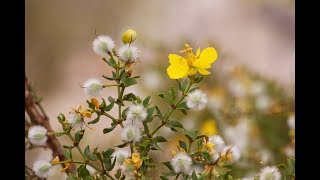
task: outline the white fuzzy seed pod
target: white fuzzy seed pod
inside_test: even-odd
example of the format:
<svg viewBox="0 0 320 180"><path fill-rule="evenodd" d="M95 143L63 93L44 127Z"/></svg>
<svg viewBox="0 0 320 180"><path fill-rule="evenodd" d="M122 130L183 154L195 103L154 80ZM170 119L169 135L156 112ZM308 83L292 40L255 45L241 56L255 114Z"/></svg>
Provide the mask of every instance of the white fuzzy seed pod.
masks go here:
<svg viewBox="0 0 320 180"><path fill-rule="evenodd" d="M126 114L127 116L127 120L136 121L140 122L145 120L147 116L147 112L144 107L144 106L139 104L137 105L131 105L128 110Z"/></svg>
<svg viewBox="0 0 320 180"><path fill-rule="evenodd" d="M33 165L33 168L32 168L36 176L37 176L41 178L47 178L48 175L51 169L52 165L49 161L41 160L37 160L39 161L35 161Z"/></svg>
<svg viewBox="0 0 320 180"><path fill-rule="evenodd" d="M260 175L259 179L262 180L279 180L281 179L281 175L277 168L274 166L267 166L263 168L260 170L259 177Z"/></svg>
<svg viewBox="0 0 320 180"><path fill-rule="evenodd" d="M180 172L188 174L190 169L191 169L192 161L192 160L187 154L183 153L179 153L175 155L171 161L171 164L174 169L174 170L176 173L180 173Z"/></svg>
<svg viewBox="0 0 320 180"><path fill-rule="evenodd" d="M209 142L213 143L215 145L214 148L217 152L222 152L223 148L224 148L225 144L224 140L219 136L218 135L214 135L214 136L209 137Z"/></svg>
<svg viewBox="0 0 320 180"><path fill-rule="evenodd" d="M122 149L120 149L116 150L113 154L113 157L116 157L116 163L120 165L123 164L124 160L130 157L130 152L126 150Z"/></svg>
<svg viewBox="0 0 320 180"><path fill-rule="evenodd" d="M92 79L88 79L84 84L84 89L85 93L89 95L90 96L98 97L102 96L101 93L102 89L103 91L103 86L99 80L94 78L90 78Z"/></svg>
<svg viewBox="0 0 320 180"><path fill-rule="evenodd" d="M95 53L103 57L107 57L108 56L108 52L111 52L115 45L114 41L108 36L104 35L100 35L102 36L98 36L93 42L92 47Z"/></svg>
<svg viewBox="0 0 320 180"><path fill-rule="evenodd" d="M189 93L186 98L187 106L191 109L201 110L205 108L207 104L208 101L207 96L208 95L204 94L201 90L196 90L194 91Z"/></svg>
<svg viewBox="0 0 320 180"><path fill-rule="evenodd" d="M124 45L119 48L118 53L119 56L122 61L127 63L136 62L134 61L138 60L139 56L138 50L135 46L131 45L129 47L128 43L127 45Z"/></svg>
<svg viewBox="0 0 320 180"><path fill-rule="evenodd" d="M30 142L34 145L39 145L37 146L44 145L46 143L47 139L47 129L42 126L33 126L29 129L28 134L28 138Z"/></svg>
<svg viewBox="0 0 320 180"><path fill-rule="evenodd" d="M135 125L130 125L126 127L125 127L122 132L121 134L122 140L123 140L127 142L137 142L141 139L142 135L142 133L139 127Z"/></svg>
<svg viewBox="0 0 320 180"><path fill-rule="evenodd" d="M77 127L81 128L83 125L83 118L80 117L77 113L73 112L69 113L69 114L67 118L68 123L71 124L72 127L75 128L79 128Z"/></svg>

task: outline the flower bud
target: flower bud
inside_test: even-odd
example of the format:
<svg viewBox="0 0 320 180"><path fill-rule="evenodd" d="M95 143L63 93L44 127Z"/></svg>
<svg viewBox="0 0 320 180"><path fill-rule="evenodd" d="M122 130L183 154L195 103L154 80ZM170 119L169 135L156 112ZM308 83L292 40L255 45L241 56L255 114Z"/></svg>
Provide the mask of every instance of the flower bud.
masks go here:
<svg viewBox="0 0 320 180"><path fill-rule="evenodd" d="M132 30L133 29L129 29L123 33L122 38L122 42L125 44L129 44L133 42L136 38L136 31Z"/></svg>

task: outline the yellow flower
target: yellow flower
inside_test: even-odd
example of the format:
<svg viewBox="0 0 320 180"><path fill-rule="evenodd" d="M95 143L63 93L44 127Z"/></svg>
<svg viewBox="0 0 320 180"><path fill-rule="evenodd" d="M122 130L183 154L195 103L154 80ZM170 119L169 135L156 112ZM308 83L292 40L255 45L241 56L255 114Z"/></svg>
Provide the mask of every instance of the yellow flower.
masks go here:
<svg viewBox="0 0 320 180"><path fill-rule="evenodd" d="M55 165L59 163L60 161L59 157L57 155L53 160L52 158L51 164Z"/></svg>
<svg viewBox="0 0 320 180"><path fill-rule="evenodd" d="M122 40L124 44L128 44L129 42L129 44L133 42L136 38L136 31L132 30L133 29L128 29L127 31L123 33L122 38Z"/></svg>
<svg viewBox="0 0 320 180"><path fill-rule="evenodd" d="M211 73L206 69L211 68L211 64L217 59L217 53L214 47L209 47L200 52L200 47L197 51L195 55L192 51L192 48L187 44L185 44L186 49L182 51L180 51L185 53L185 57L182 57L176 54L169 54L168 58L169 58L170 65L167 69L168 74L171 79L175 79L184 78L190 75L195 75L199 70L199 73L203 75L207 75Z"/></svg>
<svg viewBox="0 0 320 180"><path fill-rule="evenodd" d="M136 153L132 153L132 155L131 159L126 159L124 160L124 164L134 164L135 168L138 169L141 167L143 161L144 160L140 159L140 154Z"/></svg>
<svg viewBox="0 0 320 180"><path fill-rule="evenodd" d="M99 101L95 98L91 98L91 103L93 103L96 109L99 109Z"/></svg>
<svg viewBox="0 0 320 180"><path fill-rule="evenodd" d="M202 124L201 133L203 134L210 135L208 136L213 135L214 135L218 133L216 122L212 119L206 121Z"/></svg>

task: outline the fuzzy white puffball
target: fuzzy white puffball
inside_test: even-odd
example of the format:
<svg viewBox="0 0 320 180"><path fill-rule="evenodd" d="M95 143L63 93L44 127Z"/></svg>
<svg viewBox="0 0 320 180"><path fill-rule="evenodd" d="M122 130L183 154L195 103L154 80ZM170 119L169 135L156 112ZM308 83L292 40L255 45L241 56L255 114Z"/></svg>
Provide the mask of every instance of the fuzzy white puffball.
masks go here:
<svg viewBox="0 0 320 180"><path fill-rule="evenodd" d="M222 153L226 154L227 150L229 155L230 153L232 157L232 159L233 162L237 162L240 158L241 154L239 148L236 146L227 146L223 148Z"/></svg>
<svg viewBox="0 0 320 180"><path fill-rule="evenodd" d="M40 125L36 126L32 126L29 130L28 133L28 138L30 142L34 145L39 145L37 146L44 145L46 143L47 139L47 129L42 126L38 126Z"/></svg>
<svg viewBox="0 0 320 180"><path fill-rule="evenodd" d="M130 152L126 150L122 149L120 149L116 150L113 154L113 157L116 157L116 163L121 165L122 163L123 165L124 160L130 157Z"/></svg>
<svg viewBox="0 0 320 180"><path fill-rule="evenodd" d="M103 86L99 80L94 78L90 78L92 79L88 79L84 84L84 89L85 93L89 95L90 96L98 97L102 96L101 93L102 89L103 91Z"/></svg>
<svg viewBox="0 0 320 180"><path fill-rule="evenodd" d="M217 152L222 152L223 148L224 148L225 144L224 140L219 136L218 135L214 135L214 136L209 137L209 142L213 143L215 145L214 148Z"/></svg>
<svg viewBox="0 0 320 180"><path fill-rule="evenodd" d="M189 93L186 98L187 106L191 109L201 110L205 108L208 102L207 95L205 94L200 90L194 90L194 91Z"/></svg>
<svg viewBox="0 0 320 180"><path fill-rule="evenodd" d="M46 178L48 175L51 169L52 165L49 161L41 160L37 160L39 161L35 161L33 165L33 168L32 168L36 176L40 177L41 178Z"/></svg>
<svg viewBox="0 0 320 180"><path fill-rule="evenodd" d="M144 106L143 106L139 104L137 105L131 105L128 110L126 114L127 116L127 120L136 121L144 121L146 119L147 115L148 115L146 110L145 110Z"/></svg>
<svg viewBox="0 0 320 180"><path fill-rule="evenodd" d="M127 63L134 62L139 58L139 55L138 50L135 46L126 44L126 45L121 46L118 51L118 56L119 54L120 60L122 60L124 62L129 62Z"/></svg>
<svg viewBox="0 0 320 180"><path fill-rule="evenodd" d="M121 135L122 140L126 141L127 142L137 142L141 139L142 135L142 133L139 127L135 125L130 125L126 127L122 130Z"/></svg>
<svg viewBox="0 0 320 180"><path fill-rule="evenodd" d="M174 169L174 170L176 173L180 173L180 172L188 174L191 168L192 162L192 160L187 154L183 153L177 153L173 158L171 161L171 164Z"/></svg>
<svg viewBox="0 0 320 180"><path fill-rule="evenodd" d="M260 178L258 179L263 180L279 180L281 179L281 175L277 168L274 166L267 166L261 169L259 174Z"/></svg>
<svg viewBox="0 0 320 180"><path fill-rule="evenodd" d="M115 47L115 43L114 42L110 37L105 35L100 35L102 36L98 36L93 42L92 47L95 53L103 57L107 57L108 56L108 52L111 52L114 47Z"/></svg>
<svg viewBox="0 0 320 180"><path fill-rule="evenodd" d="M73 112L69 113L69 114L67 118L68 123L71 124L72 127L75 128L79 128L77 127L81 128L83 125L83 118L80 117L77 113Z"/></svg>

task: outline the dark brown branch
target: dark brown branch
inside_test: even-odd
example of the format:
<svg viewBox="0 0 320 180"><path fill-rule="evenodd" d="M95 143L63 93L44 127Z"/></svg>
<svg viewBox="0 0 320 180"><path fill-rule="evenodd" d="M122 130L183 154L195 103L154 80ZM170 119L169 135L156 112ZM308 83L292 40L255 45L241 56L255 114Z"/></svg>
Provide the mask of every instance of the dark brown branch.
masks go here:
<svg viewBox="0 0 320 180"><path fill-rule="evenodd" d="M27 113L31 121L32 125L40 125L44 127L49 131L47 132L53 132L53 131L50 125L49 120L42 107L40 104L35 102L31 92L30 89L30 85L26 76L25 77L25 110ZM63 153L63 148L56 136L52 135L48 137L47 146L51 149L53 153L53 157L54 157L58 156L62 162L63 161L66 160ZM76 170L75 171L75 167L73 164L68 168L67 173L71 172L71 173L75 174Z"/></svg>

